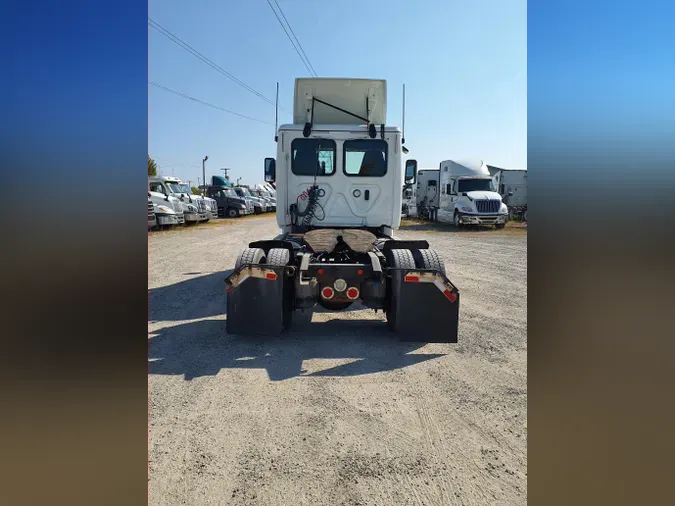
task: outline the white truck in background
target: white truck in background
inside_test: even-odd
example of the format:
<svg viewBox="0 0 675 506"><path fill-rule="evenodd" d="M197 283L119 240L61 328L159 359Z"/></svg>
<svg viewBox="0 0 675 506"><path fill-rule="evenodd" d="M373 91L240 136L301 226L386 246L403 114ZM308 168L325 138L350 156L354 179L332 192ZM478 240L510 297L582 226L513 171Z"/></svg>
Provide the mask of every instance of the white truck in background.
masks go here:
<svg viewBox="0 0 675 506"><path fill-rule="evenodd" d="M509 218L523 219L527 221L527 169L506 169L487 165L493 178L493 182L496 189L501 196L509 211Z"/></svg>
<svg viewBox="0 0 675 506"><path fill-rule="evenodd" d="M481 161L460 161L447 160L440 163L438 185L440 189L438 209L435 214L438 222L451 223L458 227L468 224L479 225L493 225L497 228L504 228L508 215L507 207L503 202L500 194L496 192L492 177L486 164Z"/></svg>
<svg viewBox="0 0 675 506"><path fill-rule="evenodd" d="M158 226L185 224L185 218L183 210L183 206L179 199L172 195L161 180L158 181L156 175L149 177L149 197L154 206L155 212L157 218Z"/></svg>
<svg viewBox="0 0 675 506"><path fill-rule="evenodd" d="M415 194L417 213L419 217L431 220L435 220L435 213L439 206L439 169L419 169L417 175L417 182Z"/></svg>
<svg viewBox="0 0 675 506"><path fill-rule="evenodd" d="M174 190L173 185L179 185L180 179L170 176L150 176L150 187L151 191L164 196L166 201L173 203L172 207L177 214L180 212L182 219L178 219L180 223L197 223L206 219L205 214L199 212L198 203L189 201L190 199L181 198L182 192L180 189Z"/></svg>
<svg viewBox="0 0 675 506"><path fill-rule="evenodd" d="M409 217L417 217L417 207L415 191L415 185L405 184L402 190L402 216Z"/></svg>
<svg viewBox="0 0 675 506"><path fill-rule="evenodd" d="M177 185L173 185L175 190L180 190L183 201L187 198L190 203L196 202L199 210L205 214L205 221L209 221L209 219L214 219L218 218L218 213L217 202L212 198L205 196L193 194L189 184L185 182L181 181ZM199 203L203 201L203 206Z"/></svg>

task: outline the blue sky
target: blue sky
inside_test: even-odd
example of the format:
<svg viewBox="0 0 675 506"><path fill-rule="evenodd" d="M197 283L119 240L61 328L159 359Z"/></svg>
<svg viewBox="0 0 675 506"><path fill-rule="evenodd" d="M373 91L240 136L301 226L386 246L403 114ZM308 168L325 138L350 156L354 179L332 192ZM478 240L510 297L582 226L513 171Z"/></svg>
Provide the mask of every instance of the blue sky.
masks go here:
<svg viewBox="0 0 675 506"><path fill-rule="evenodd" d="M401 125L401 85L406 84L406 144L421 167L436 167L442 159L477 157L497 166L527 167L527 3L523 0L430 1L407 2L396 0L277 0L319 77L385 78L388 85L387 124ZM196 103L154 87L149 87L149 153L158 161L162 172L194 181L201 176L201 159L208 154L207 178L221 167L232 167L231 176L249 184L261 181L264 156L275 156L274 129L274 108L185 51L153 29L149 28L149 79L197 99L270 123L266 125L240 118ZM229 1L199 0L188 2L175 0L149 1L150 17L237 78L273 100L277 80L280 84L280 105L292 111L294 78L309 75L266 0ZM280 112L280 123L292 122L290 112Z"/></svg>

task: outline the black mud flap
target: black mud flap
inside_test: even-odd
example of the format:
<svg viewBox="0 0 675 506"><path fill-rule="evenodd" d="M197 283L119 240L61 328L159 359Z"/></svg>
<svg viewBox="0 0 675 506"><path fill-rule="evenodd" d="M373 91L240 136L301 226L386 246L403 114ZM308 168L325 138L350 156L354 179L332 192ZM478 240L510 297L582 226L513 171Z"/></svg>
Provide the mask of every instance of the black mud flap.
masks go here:
<svg viewBox="0 0 675 506"><path fill-rule="evenodd" d="M245 265L236 270L225 280L227 296L227 305L226 328L228 333L243 336L268 335L278 335L289 328L291 322L293 298L293 276L296 268L289 266L276 266L261 264L255 265Z"/></svg>
<svg viewBox="0 0 675 506"><path fill-rule="evenodd" d="M397 269L391 271L391 307L392 327L402 341L445 343L457 343L460 295L456 287L440 271L424 270Z"/></svg>

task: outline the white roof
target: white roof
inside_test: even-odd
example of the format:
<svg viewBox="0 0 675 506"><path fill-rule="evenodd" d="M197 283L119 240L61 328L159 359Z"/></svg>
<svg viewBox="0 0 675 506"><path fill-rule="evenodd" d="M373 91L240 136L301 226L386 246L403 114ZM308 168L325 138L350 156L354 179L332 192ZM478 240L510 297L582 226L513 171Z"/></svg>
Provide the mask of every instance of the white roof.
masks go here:
<svg viewBox="0 0 675 506"><path fill-rule="evenodd" d="M457 175L472 176L490 176L490 172L486 164L482 160L472 159L464 160L446 160L440 163L441 165L450 166L451 172Z"/></svg>
<svg viewBox="0 0 675 506"><path fill-rule="evenodd" d="M314 100L313 124L364 124L368 121L377 125L386 124L386 81L381 79L312 78L298 78L295 82L294 107L293 123L303 125L312 118L312 98L317 99L366 119L360 119L325 105Z"/></svg>

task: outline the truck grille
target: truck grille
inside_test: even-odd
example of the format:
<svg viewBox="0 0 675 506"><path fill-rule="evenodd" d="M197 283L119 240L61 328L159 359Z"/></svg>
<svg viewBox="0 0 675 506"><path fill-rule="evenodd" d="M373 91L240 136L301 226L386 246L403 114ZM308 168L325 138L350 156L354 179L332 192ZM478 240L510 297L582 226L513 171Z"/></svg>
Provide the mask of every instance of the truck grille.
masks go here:
<svg viewBox="0 0 675 506"><path fill-rule="evenodd" d="M148 204L148 217L151 218L154 214L154 208L153 204L149 199Z"/></svg>
<svg viewBox="0 0 675 506"><path fill-rule="evenodd" d="M500 206L500 200L476 200L476 208L479 213L498 213Z"/></svg>

